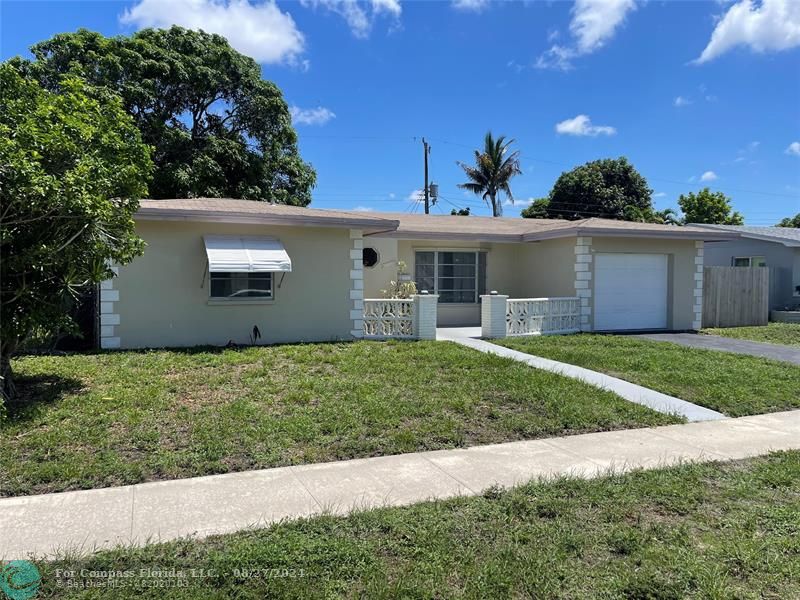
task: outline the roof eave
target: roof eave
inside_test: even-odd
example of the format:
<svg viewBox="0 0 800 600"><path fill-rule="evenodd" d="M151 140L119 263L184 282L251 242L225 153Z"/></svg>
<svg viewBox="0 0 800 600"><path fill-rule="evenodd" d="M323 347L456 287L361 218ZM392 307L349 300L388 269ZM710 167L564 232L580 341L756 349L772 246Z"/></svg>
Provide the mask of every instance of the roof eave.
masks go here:
<svg viewBox="0 0 800 600"><path fill-rule="evenodd" d="M518 243L522 241L520 234L498 234L443 232L418 231L400 230L392 230L384 232L378 232L367 234L372 236L406 240L432 240L455 241L480 242L511 243Z"/></svg>
<svg viewBox="0 0 800 600"><path fill-rule="evenodd" d="M790 239L767 235L757 234L749 232L739 232L740 237L761 241L777 243L789 247L800 247L800 241L795 241Z"/></svg>
<svg viewBox="0 0 800 600"><path fill-rule="evenodd" d="M174 209L169 209L141 207L135 215L135 220L162 221L177 221L210 222L245 224L258 224L309 227L324 227L361 229L365 234L397 229L399 221L395 220L368 218L321 217L315 216L263 214L246 212Z"/></svg>
<svg viewBox="0 0 800 600"><path fill-rule="evenodd" d="M800 247L800 240L797 241L783 237L740 230L732 230L728 229L724 226L719 226L712 224L692 224L692 226L717 231L734 231L739 235L736 237L741 237L755 240L779 243L788 247Z"/></svg>
<svg viewBox="0 0 800 600"><path fill-rule="evenodd" d="M527 233L522 236L523 241L530 242L576 236L595 237L626 237L660 239L680 239L700 241L721 241L735 239L739 237L738 233L731 234L726 232L698 231L687 231L675 226L674 230L626 229L577 226L562 229L540 232Z"/></svg>

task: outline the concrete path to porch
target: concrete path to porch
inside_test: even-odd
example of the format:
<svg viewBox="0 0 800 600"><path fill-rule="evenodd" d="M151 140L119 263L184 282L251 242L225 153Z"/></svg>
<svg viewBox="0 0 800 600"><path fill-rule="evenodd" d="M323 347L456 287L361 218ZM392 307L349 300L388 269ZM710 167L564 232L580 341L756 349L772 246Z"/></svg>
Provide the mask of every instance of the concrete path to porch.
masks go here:
<svg viewBox="0 0 800 600"><path fill-rule="evenodd" d="M652 334L642 334L634 336L656 341L669 342L689 347L756 356L800 365L800 348L790 346L729 338L721 336L689 333L654 333Z"/></svg>
<svg viewBox="0 0 800 600"><path fill-rule="evenodd" d="M724 414L608 375L581 367L517 351L480 339L481 332L479 327L466 327L462 328L437 328L437 340L451 341L483 352L505 357L527 364L532 367L557 373L564 376L580 380L596 387L610 391L631 402L643 405L660 412L670 414L676 414L684 417L691 422L727 419Z"/></svg>
<svg viewBox="0 0 800 600"><path fill-rule="evenodd" d="M800 410L717 421L607 432L319 464L315 464L148 483L129 486L0 499L0 559L47 558L58 552L86 553L119 545L152 543L190 536L202 537L231 532L319 514L346 514L353 510L407 505L432 499L476 495L492 485L511 486L539 478L570 476L588 478L635 469L651 469L686 462L742 459L778 450L800 449Z"/></svg>

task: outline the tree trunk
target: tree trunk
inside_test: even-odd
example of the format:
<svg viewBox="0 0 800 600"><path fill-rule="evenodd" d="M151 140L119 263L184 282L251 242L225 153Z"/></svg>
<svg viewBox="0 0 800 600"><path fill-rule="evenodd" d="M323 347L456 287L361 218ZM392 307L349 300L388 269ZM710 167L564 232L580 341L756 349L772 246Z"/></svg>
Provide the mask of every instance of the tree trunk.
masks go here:
<svg viewBox="0 0 800 600"><path fill-rule="evenodd" d="M16 389L13 380L13 375L11 366L10 355L2 354L0 357L0 377L2 378L0 392L3 402L7 402L16 399Z"/></svg>
<svg viewBox="0 0 800 600"><path fill-rule="evenodd" d="M491 194L490 197L493 213L493 217L497 217L501 216L499 211L498 208L496 200L496 194Z"/></svg>

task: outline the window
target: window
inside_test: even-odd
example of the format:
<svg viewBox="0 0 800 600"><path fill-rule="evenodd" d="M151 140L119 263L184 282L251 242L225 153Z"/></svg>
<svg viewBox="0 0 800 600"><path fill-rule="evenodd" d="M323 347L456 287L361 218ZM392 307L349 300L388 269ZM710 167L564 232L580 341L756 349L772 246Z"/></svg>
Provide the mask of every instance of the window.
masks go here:
<svg viewBox="0 0 800 600"><path fill-rule="evenodd" d="M211 272L210 277L210 298L229 298L233 299L248 298L273 299L273 274L269 272L258 272L254 273L244 272Z"/></svg>
<svg viewBox="0 0 800 600"><path fill-rule="evenodd" d="M485 293L486 267L486 253L478 251L418 251L415 256L415 278L418 290L425 290L438 294L440 303L478 303L480 295Z"/></svg>
<svg viewBox="0 0 800 600"><path fill-rule="evenodd" d="M378 263L379 259L379 255L375 248L367 247L362 250L362 258L363 266L369 268L374 267Z"/></svg>
<svg viewBox="0 0 800 600"><path fill-rule="evenodd" d="M739 267L763 267L767 266L766 262L765 257L761 256L755 256L751 257L732 257L732 266Z"/></svg>

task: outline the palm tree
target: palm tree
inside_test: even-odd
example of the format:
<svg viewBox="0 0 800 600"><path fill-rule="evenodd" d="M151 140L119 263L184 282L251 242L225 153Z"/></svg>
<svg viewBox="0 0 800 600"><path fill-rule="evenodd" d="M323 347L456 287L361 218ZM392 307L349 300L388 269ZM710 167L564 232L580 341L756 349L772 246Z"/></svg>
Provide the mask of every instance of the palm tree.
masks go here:
<svg viewBox="0 0 800 600"><path fill-rule="evenodd" d="M514 139L506 141L505 136L500 136L495 140L490 132L486 132L484 152L475 151L475 166L470 166L461 162L457 163L465 172L470 181L457 186L480 196L491 205L494 217L502 216L502 204L498 198L498 193L503 192L513 204L514 199L509 184L512 177L522 173L519 160L519 151L514 151L508 154L510 145L514 143Z"/></svg>

